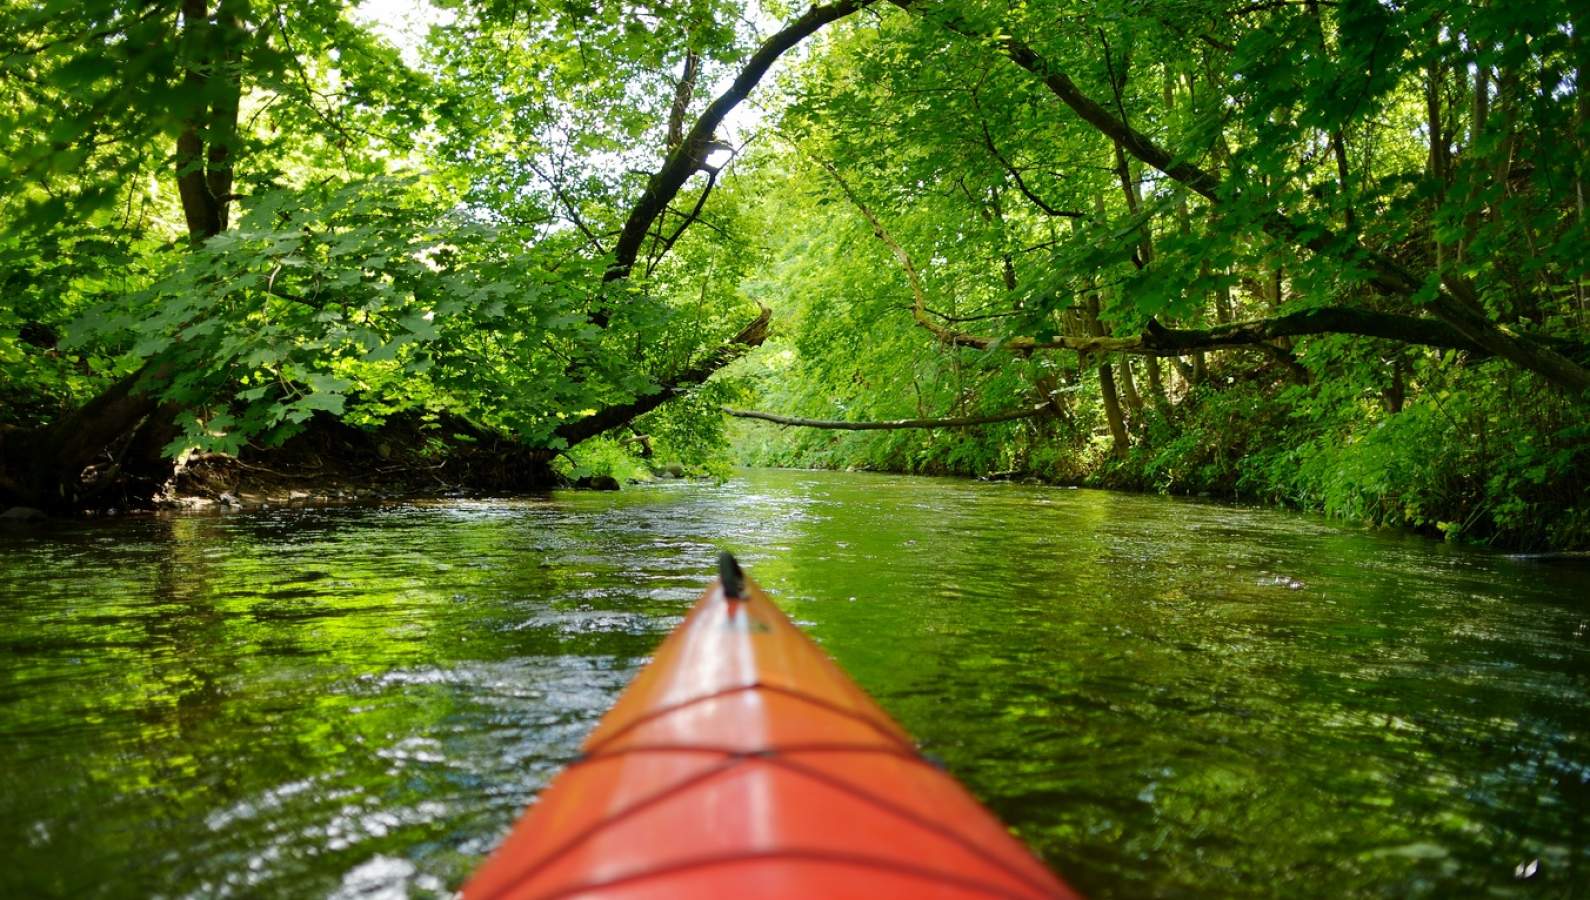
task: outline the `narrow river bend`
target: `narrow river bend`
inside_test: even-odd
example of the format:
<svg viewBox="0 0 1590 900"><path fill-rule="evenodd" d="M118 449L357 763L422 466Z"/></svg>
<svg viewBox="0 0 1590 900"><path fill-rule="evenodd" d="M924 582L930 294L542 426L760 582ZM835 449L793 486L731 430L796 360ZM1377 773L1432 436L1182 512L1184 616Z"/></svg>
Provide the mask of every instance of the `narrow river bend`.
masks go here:
<svg viewBox="0 0 1590 900"><path fill-rule="evenodd" d="M1590 896L1590 569L1510 560L1413 537L1365 533L1293 514L1102 492L858 474L755 471L722 485L671 483L610 494L559 492L546 498L142 519L0 531L0 897L350 897L447 895L563 762L703 586L716 547L736 549L751 574L933 753L1075 885L1099 897Z"/></svg>

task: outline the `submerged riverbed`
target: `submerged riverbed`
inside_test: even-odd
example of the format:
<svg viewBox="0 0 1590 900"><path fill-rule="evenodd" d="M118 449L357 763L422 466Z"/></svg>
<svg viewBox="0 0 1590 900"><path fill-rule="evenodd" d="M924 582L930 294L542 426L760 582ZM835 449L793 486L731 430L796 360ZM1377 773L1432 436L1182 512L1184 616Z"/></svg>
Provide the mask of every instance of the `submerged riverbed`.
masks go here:
<svg viewBox="0 0 1590 900"><path fill-rule="evenodd" d="M0 531L0 896L211 897L436 896L456 886L562 763L706 582L716 547L736 549L749 572L934 754L1076 886L1099 897L1590 896L1590 570L1509 560L1408 536L1365 533L1288 513L1102 492L877 475L756 471L722 485L671 483L610 494L561 492L544 498L154 518Z"/></svg>

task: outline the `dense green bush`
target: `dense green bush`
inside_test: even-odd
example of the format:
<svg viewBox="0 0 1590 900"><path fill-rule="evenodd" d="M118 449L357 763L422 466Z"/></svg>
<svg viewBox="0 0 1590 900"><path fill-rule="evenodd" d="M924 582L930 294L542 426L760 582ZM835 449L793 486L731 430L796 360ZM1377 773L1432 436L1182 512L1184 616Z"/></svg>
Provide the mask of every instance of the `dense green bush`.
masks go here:
<svg viewBox="0 0 1590 900"><path fill-rule="evenodd" d="M1178 409L1176 421L1151 420L1145 439L1122 465L1096 472L1096 481L1163 491L1212 494L1281 503L1368 525L1412 528L1452 539L1526 548L1583 546L1590 537L1590 426L1576 419L1566 399L1531 391L1527 383L1470 367L1442 370L1438 360L1425 373L1435 382L1398 412L1387 412L1378 397L1363 396L1344 404L1334 386L1284 389L1253 382L1200 390Z"/></svg>
<svg viewBox="0 0 1590 900"><path fill-rule="evenodd" d="M1167 416L1145 405L1127 458L1111 457L1096 402L1074 404L1072 421L1039 420L964 431L835 432L737 425L741 463L863 469L974 476L1011 472L1061 482L1276 503L1370 526L1408 528L1454 540L1528 549L1583 546L1590 542L1590 425L1578 420L1566 399L1532 390L1526 376L1499 377L1494 367L1456 366L1435 359L1419 372L1424 390L1397 412L1388 412L1379 394L1343 397L1343 380L1324 378L1307 387L1238 375L1216 364L1209 383L1190 391Z"/></svg>

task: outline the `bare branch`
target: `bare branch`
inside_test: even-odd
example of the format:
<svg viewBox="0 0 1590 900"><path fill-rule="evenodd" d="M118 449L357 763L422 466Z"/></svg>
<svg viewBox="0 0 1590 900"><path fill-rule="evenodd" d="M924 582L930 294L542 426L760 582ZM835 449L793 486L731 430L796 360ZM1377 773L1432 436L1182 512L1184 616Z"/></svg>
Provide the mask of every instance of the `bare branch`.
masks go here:
<svg viewBox="0 0 1590 900"><path fill-rule="evenodd" d="M1017 189L1043 212L1050 217L1086 218L1086 213L1080 211L1059 209L1050 205L1029 188L1016 167L1001 154L994 141L985 120L980 122L986 148L994 158L1012 177Z"/></svg>
<svg viewBox="0 0 1590 900"><path fill-rule="evenodd" d="M869 430L928 429L973 427L1019 420L1052 414L1052 406L1047 402L1034 407L980 416L940 418L908 419L856 422L805 418L724 407L722 412L732 417L767 421L782 425L834 430L864 431Z"/></svg>
<svg viewBox="0 0 1590 900"><path fill-rule="evenodd" d="M653 254L646 267L646 275L650 276L658 264L667 254L689 226L699 218L707 198L715 186L718 173L717 168L708 171L708 179L690 212L686 215L672 235L664 240L660 248Z"/></svg>
<svg viewBox="0 0 1590 900"><path fill-rule="evenodd" d="M599 252L605 252L598 236L590 229L579 213L577 208L563 188L562 184L545 173L531 160L526 160L528 167L549 187L564 209L570 220L575 226Z"/></svg>

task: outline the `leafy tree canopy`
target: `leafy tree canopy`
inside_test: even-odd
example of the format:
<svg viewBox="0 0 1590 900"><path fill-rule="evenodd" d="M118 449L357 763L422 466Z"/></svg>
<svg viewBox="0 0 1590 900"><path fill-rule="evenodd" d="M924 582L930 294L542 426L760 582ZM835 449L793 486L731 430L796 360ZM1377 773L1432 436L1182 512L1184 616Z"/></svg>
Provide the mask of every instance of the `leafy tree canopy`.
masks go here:
<svg viewBox="0 0 1590 900"><path fill-rule="evenodd" d="M88 503L132 446L227 452L279 443L323 416L373 428L394 414L457 421L551 456L619 431L662 435L668 454L695 461L721 441L719 404L731 396L813 421L978 418L1047 403L1050 412L969 430L737 431L752 459L977 473L1010 470L1191 490L1239 490L1376 520L1558 543L1583 540L1585 467L1587 114L1583 10L1565 0L1518 4L1351 0L1030 2L846 0L804 8L773 2L434 2L435 26L407 58L366 15L332 0L6 2L0 15L0 277L1 491L34 502ZM1433 444L1448 455L1409 468Z"/></svg>

